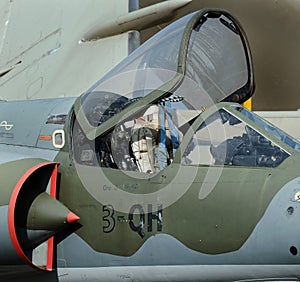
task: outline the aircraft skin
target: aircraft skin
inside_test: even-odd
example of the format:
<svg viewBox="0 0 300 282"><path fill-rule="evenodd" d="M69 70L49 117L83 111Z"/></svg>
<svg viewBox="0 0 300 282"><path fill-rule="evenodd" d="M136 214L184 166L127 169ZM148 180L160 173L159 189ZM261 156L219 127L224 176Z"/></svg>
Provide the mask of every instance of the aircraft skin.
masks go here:
<svg viewBox="0 0 300 282"><path fill-rule="evenodd" d="M123 59L140 44L138 35L131 26L129 30L124 30L123 23L148 27L155 23L164 22L172 16L175 10L187 4L188 0L177 0L170 3L156 5L141 10L143 23L135 22L136 18L141 18L141 15L136 15L137 4L135 0L112 1L96 0L75 0L71 6L68 0L55 0L51 1L43 0L37 2L34 0L18 1L2 0L0 6L0 100L24 100L69 97L78 96ZM109 26L110 22L113 27L113 33L102 37L98 40L84 41L84 37L92 30L99 27Z"/></svg>
<svg viewBox="0 0 300 282"><path fill-rule="evenodd" d="M131 42L129 34L118 35L102 41L81 44L82 36L94 26L98 24L99 19L104 22L128 13L129 5L128 1L74 1L72 6L68 1L15 1L5 0L0 2L0 24L0 84L1 90L0 99L6 100L72 97L82 92L95 82L115 65L128 55ZM99 54L106 54L100 57Z"/></svg>
<svg viewBox="0 0 300 282"><path fill-rule="evenodd" d="M250 49L246 36L239 22L225 10L206 9L186 16L159 33L78 98L0 102L0 180L1 188L0 226L1 230L0 273L1 281L252 281L299 281L299 228L300 180L298 167L300 143L244 108L241 104L254 93L254 79ZM154 144L154 135L157 130L159 142Z"/></svg>

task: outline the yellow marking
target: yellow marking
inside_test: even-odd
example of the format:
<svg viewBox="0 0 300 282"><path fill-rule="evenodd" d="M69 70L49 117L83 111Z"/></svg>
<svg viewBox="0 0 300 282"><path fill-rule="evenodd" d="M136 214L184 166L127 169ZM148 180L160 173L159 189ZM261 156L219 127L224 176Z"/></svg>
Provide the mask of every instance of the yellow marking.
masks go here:
<svg viewBox="0 0 300 282"><path fill-rule="evenodd" d="M244 107L251 111L252 111L252 98L249 98L248 100L243 103Z"/></svg>

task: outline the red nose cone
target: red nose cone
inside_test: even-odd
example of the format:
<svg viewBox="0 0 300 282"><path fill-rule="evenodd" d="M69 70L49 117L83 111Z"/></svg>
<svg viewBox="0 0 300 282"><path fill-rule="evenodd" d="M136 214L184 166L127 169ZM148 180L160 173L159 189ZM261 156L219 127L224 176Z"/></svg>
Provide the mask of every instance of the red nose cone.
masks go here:
<svg viewBox="0 0 300 282"><path fill-rule="evenodd" d="M67 221L68 223L72 223L76 221L80 220L80 217L79 217L75 214L72 212L70 212L67 217Z"/></svg>

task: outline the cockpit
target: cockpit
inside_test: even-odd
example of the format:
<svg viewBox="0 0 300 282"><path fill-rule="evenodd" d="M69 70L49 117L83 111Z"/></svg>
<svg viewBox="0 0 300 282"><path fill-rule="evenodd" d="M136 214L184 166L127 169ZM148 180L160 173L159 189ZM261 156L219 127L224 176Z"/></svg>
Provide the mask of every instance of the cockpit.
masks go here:
<svg viewBox="0 0 300 282"><path fill-rule="evenodd" d="M114 130L90 140L84 134L76 119L73 128L73 140L74 156L77 163L92 166L97 166L152 174L156 174L172 163L183 140L191 130L193 134L181 157L181 165L235 166L254 167L278 167L290 154L287 148L300 152L300 143L253 113L238 104L228 103L221 103L201 112L187 109L183 102L184 98L179 96L171 96L171 97L149 105L132 114L115 126ZM99 124L125 107L131 105L130 101L120 97L119 104L114 103L112 107L105 114L101 110L101 105L105 104L110 94L102 95L102 103L94 107L90 114L90 123ZM202 116L213 110L212 114L204 118ZM194 130L195 125L201 121L200 125ZM103 120L99 119L100 115Z"/></svg>
<svg viewBox="0 0 300 282"><path fill-rule="evenodd" d="M97 136L95 139L89 140L84 133L76 119L73 128L73 141L74 155L76 162L88 165L106 167L134 171L138 171L152 174L161 170L172 162L183 136L176 112L179 108L184 108L183 98L178 96L172 96L140 108L137 112L131 114L116 125L113 130L101 136ZM99 126L108 119L117 114L141 98L141 97L130 99L120 96L116 100L116 93L99 93L98 103L93 107L87 116L90 124L96 127ZM197 116L199 112L195 111L191 119ZM111 104L108 108L105 105Z"/></svg>
<svg viewBox="0 0 300 282"><path fill-rule="evenodd" d="M254 93L254 82L250 50L247 40L239 23L229 13L219 10L203 10L191 14L177 21L150 39L81 96L75 103L72 127L72 154L75 161L83 165L96 166L154 174L162 170L173 162L183 140L193 125L207 109L222 101L242 103ZM229 114L227 110L221 110L215 114L221 118L211 117L215 122L205 122L213 125L219 123L224 127L231 126L235 122L240 131L236 136L235 131L231 132L231 141L214 140L208 150L200 155L207 154L206 164L242 165L244 163L254 163L254 151L263 156L260 152L265 149L270 152L279 154L276 145L255 134L251 126L232 118L225 118ZM181 160L187 164L199 163L193 153L198 146L191 145ZM224 148L232 148L237 145L237 152L227 152ZM211 141L196 137L194 141L198 143ZM247 157L240 157L242 151L249 152ZM271 162L261 157L260 164ZM200 125L199 132L208 126ZM282 159L286 158L286 152L282 151Z"/></svg>

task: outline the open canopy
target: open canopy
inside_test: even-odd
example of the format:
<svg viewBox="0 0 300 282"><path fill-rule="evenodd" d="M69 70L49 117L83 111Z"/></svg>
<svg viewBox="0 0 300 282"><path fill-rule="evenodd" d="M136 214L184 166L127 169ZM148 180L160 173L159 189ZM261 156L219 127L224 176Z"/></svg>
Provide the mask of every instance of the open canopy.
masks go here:
<svg viewBox="0 0 300 282"><path fill-rule="evenodd" d="M147 105L158 102L163 99L180 100L175 106L182 110L190 110L199 114L203 109L221 101L232 101L241 103L248 99L253 93L254 85L250 53L247 41L240 25L230 14L222 10L202 10L185 16L158 33L129 56L79 98L75 105L76 118L87 137L91 140L111 130L120 122L132 115L142 111Z"/></svg>

